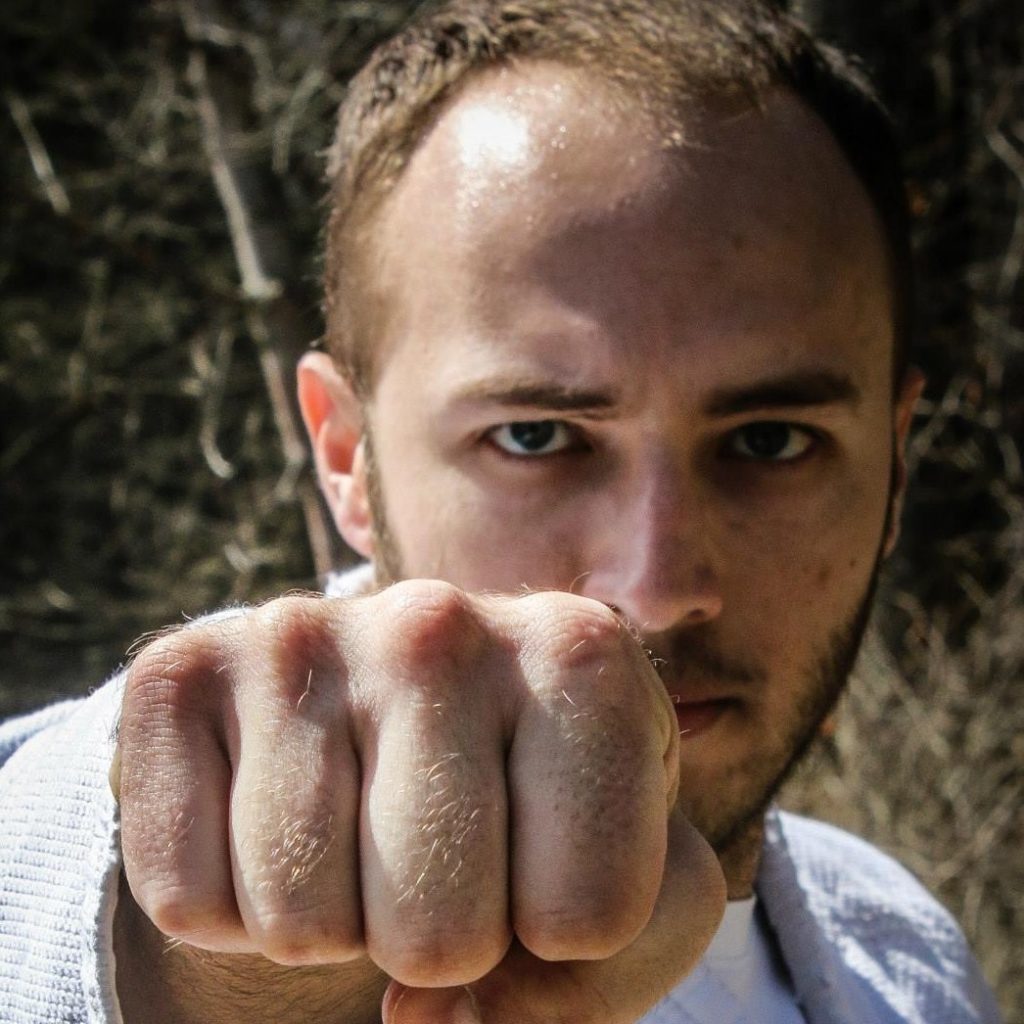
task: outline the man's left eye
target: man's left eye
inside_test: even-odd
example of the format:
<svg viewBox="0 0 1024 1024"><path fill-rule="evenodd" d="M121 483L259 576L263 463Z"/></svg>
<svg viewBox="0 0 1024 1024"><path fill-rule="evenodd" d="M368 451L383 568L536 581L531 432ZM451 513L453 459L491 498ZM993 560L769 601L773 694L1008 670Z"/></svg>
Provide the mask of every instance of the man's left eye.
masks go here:
<svg viewBox="0 0 1024 1024"><path fill-rule="evenodd" d="M515 422L501 425L490 431L488 435L492 443L507 454L522 457L535 457L553 454L564 450L573 444L574 438L568 426L564 423L553 420Z"/></svg>
<svg viewBox="0 0 1024 1024"><path fill-rule="evenodd" d="M778 421L765 421L748 424L733 432L727 443L728 454L741 459L772 462L789 462L798 460L812 448L818 439L813 431L789 423Z"/></svg>

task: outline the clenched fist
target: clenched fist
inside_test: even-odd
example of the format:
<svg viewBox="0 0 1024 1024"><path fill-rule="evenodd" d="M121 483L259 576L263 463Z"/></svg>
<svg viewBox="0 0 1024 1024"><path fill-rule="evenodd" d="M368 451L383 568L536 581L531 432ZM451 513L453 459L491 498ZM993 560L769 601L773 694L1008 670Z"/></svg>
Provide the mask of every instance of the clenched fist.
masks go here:
<svg viewBox="0 0 1024 1024"><path fill-rule="evenodd" d="M613 612L601 604L563 593L540 593L514 598L474 596L439 582L411 581L359 599L282 598L250 612L178 631L151 644L129 669L119 738L123 854L133 900L160 932L201 950L285 966L336 965L359 961L393 979L383 1005L386 1020L438 1024L477 1016L488 1024L634 1021L696 962L715 930L724 901L724 884L711 850L674 809L678 780L678 739L672 705L643 651Z"/></svg>

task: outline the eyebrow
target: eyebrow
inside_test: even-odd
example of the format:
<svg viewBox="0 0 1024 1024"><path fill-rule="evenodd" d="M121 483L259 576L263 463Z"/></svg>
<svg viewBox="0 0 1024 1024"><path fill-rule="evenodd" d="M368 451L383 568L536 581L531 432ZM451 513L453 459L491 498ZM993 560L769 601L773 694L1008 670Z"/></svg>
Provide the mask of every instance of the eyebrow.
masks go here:
<svg viewBox="0 0 1024 1024"><path fill-rule="evenodd" d="M724 417L757 410L777 408L798 408L843 403L855 406L860 401L861 392L848 375L828 371L799 372L765 380L743 387L718 389L710 395L704 406L705 414L712 417Z"/></svg>
<svg viewBox="0 0 1024 1024"><path fill-rule="evenodd" d="M572 412L597 416L608 413L619 403L618 396L610 390L580 389L554 382L544 382L487 380L469 384L458 392L455 400L460 403L490 403L508 406L515 406L559 412Z"/></svg>
<svg viewBox="0 0 1024 1024"><path fill-rule="evenodd" d="M860 390L847 375L826 371L803 371L764 380L747 386L715 389L703 405L704 415L720 418L757 410L780 408L801 408L841 403L856 405L862 396ZM456 403L477 404L482 403L558 412L571 412L596 418L606 416L620 405L621 399L613 390L575 388L556 382L538 382L522 380L486 379L466 384L454 397Z"/></svg>

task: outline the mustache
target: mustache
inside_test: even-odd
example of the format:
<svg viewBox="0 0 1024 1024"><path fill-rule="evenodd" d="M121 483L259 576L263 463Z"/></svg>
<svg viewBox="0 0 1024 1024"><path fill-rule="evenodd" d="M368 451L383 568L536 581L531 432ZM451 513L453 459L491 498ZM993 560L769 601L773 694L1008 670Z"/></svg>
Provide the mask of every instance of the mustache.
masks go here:
<svg viewBox="0 0 1024 1024"><path fill-rule="evenodd" d="M685 684L687 680L708 680L740 686L749 686L764 682L766 675L762 667L752 661L724 654L712 638L695 630L677 631L656 635L644 634L627 621L626 626L641 645L662 681L666 683Z"/></svg>

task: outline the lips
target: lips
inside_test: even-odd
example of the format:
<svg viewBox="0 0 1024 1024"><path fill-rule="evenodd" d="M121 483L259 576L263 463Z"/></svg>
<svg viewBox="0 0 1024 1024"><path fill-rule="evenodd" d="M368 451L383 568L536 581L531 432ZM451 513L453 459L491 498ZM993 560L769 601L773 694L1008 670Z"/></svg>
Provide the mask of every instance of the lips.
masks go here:
<svg viewBox="0 0 1024 1024"><path fill-rule="evenodd" d="M713 727L727 710L735 704L734 700L726 698L714 699L688 700L673 695L672 699L675 706L675 711L681 739L685 741L696 738Z"/></svg>

